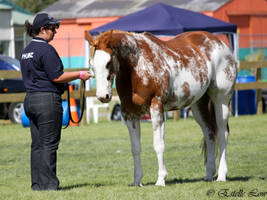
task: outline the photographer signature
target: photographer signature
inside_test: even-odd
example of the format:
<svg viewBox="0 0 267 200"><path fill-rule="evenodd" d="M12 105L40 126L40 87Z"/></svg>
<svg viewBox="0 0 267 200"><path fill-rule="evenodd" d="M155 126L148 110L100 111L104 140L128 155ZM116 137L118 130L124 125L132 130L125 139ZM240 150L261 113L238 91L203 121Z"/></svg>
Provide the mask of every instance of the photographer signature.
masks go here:
<svg viewBox="0 0 267 200"><path fill-rule="evenodd" d="M267 191L261 191L257 189L253 189L246 192L244 189L234 190L229 189L225 188L226 189L221 189L216 192L214 189L211 189L206 192L206 195L210 197L216 195L216 194L220 197L246 197L244 196L251 197L263 197L267 196Z"/></svg>

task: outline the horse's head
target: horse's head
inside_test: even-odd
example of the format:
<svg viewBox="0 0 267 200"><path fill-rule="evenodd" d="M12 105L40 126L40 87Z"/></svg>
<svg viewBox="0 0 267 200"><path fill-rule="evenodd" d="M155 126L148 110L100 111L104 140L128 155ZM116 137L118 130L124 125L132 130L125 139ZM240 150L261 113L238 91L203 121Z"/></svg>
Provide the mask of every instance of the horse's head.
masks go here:
<svg viewBox="0 0 267 200"><path fill-rule="evenodd" d="M110 101L112 97L112 86L115 74L114 65L115 56L114 55L112 50L109 45L110 38L112 34L111 30L109 34L106 33L102 34L96 38L94 39L93 39L88 31L86 31L86 38L90 44L90 59L89 61L93 71L95 73L96 83L96 96L101 102L105 103Z"/></svg>

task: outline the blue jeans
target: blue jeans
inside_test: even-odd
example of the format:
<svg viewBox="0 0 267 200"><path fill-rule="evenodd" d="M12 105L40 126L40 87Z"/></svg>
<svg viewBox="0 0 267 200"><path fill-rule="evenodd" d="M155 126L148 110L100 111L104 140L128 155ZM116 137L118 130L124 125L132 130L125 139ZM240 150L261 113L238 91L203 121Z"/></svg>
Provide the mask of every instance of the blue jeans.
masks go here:
<svg viewBox="0 0 267 200"><path fill-rule="evenodd" d="M61 95L55 93L47 92L37 92L35 93L27 93L24 102L24 108L26 114L30 120L30 126L32 142L31 147L31 180L32 184L31 186L32 190L57 190L59 185L59 181L56 175L56 171L57 151L60 140L61 135L62 117L62 112L63 114Z"/></svg>

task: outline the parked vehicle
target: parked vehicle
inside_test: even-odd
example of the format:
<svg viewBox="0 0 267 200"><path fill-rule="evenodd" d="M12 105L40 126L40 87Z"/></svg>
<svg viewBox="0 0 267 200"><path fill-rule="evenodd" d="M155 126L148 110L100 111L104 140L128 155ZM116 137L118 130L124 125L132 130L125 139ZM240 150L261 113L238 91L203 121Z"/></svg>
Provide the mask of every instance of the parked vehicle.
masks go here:
<svg viewBox="0 0 267 200"><path fill-rule="evenodd" d="M116 103L112 109L111 116L111 120L114 121L121 121L122 120L122 116L121 111L120 104L117 103L117 105Z"/></svg>
<svg viewBox="0 0 267 200"><path fill-rule="evenodd" d="M0 103L0 119L9 119L14 123L20 123L21 121L21 112L23 107L23 103L21 102L11 102L9 103ZM22 79L0 79L0 96L2 92L3 93L12 93L25 92L26 90L23 83ZM7 56L1 55L0 56L0 70L20 71L20 64L18 60Z"/></svg>
<svg viewBox="0 0 267 200"><path fill-rule="evenodd" d="M263 113L267 113L267 89L262 89L262 99L263 109Z"/></svg>

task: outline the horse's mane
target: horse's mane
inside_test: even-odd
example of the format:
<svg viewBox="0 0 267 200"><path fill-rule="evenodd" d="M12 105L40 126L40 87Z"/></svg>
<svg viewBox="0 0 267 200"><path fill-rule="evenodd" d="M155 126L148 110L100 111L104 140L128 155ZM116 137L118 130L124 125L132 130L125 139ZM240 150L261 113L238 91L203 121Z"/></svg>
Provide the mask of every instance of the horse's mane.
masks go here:
<svg viewBox="0 0 267 200"><path fill-rule="evenodd" d="M114 30L112 29L106 32L102 33L96 37L94 39L94 44L98 45L102 40L102 42L106 40L109 40L112 36L112 34L124 34L128 35L141 34L145 35L145 36L150 38L151 39L155 41L156 39L159 42L164 42L152 34L148 32L138 33L124 31L118 30Z"/></svg>
<svg viewBox="0 0 267 200"><path fill-rule="evenodd" d="M112 34L116 33L129 34L134 34L131 32L124 31L118 30L114 30L112 29L108 31L103 33L102 33L96 37L94 39L95 44L99 44L99 42L103 40L105 38L110 38Z"/></svg>

